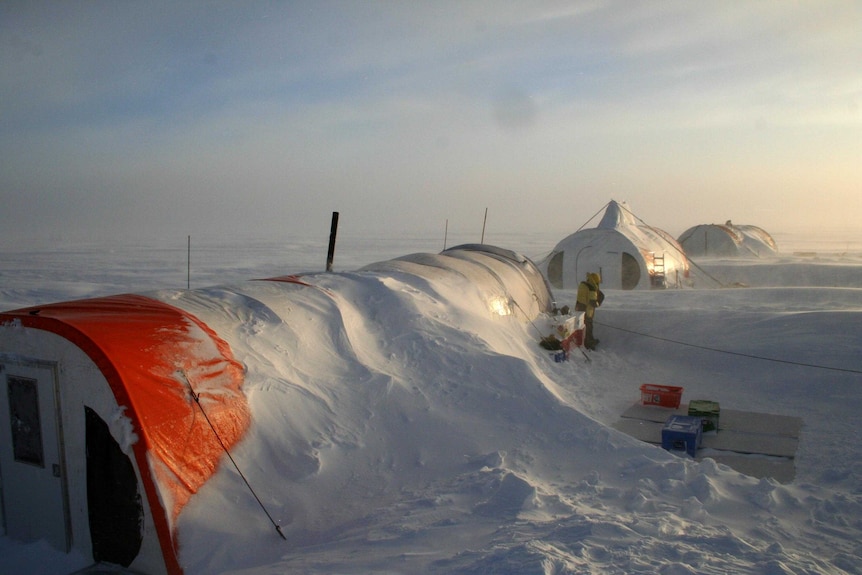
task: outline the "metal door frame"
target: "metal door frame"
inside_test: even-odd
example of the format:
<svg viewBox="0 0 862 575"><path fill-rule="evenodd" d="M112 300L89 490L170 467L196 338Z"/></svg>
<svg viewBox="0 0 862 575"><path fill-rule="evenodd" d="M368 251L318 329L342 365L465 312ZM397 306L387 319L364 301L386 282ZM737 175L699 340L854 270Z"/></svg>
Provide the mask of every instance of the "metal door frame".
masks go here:
<svg viewBox="0 0 862 575"><path fill-rule="evenodd" d="M60 492L63 520L64 542L65 548L60 550L67 553L71 551L72 533L69 495L68 474L65 453L65 444L59 381L60 370L57 362L38 359L9 354L0 353L0 381L4 382L2 393L8 394L8 375L16 376L14 366L48 372L52 381L45 385L50 385L54 410L54 414L45 414L40 412L40 418L50 417L54 424L57 446L57 465L59 466ZM0 505L4 505L2 516L4 531L8 534L8 518L5 507L5 494L9 492L2 485L2 469L0 469ZM44 387L40 377L37 384L40 392ZM8 414L1 414L4 422L8 421ZM54 454L45 453L47 459L51 458ZM46 467L53 463L46 461ZM30 378L24 375L20 377Z"/></svg>

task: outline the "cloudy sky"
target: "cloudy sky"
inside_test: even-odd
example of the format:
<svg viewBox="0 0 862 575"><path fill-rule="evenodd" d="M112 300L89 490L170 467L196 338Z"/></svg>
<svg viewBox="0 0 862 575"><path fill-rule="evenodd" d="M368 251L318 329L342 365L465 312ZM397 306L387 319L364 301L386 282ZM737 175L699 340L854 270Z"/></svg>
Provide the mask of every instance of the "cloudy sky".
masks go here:
<svg viewBox="0 0 862 575"><path fill-rule="evenodd" d="M480 228L487 207L489 229L517 231L559 230L561 236L577 229L611 199L626 200L639 217L676 235L694 224L732 220L776 231L804 229L828 223L853 230L862 223L862 3L855 0L689 2L685 0L475 1L211 2L7 1L0 4L0 222L3 244L41 237L115 239L199 235L275 237L290 232L327 234L331 212L340 211L343 227L371 234L435 233Z"/></svg>

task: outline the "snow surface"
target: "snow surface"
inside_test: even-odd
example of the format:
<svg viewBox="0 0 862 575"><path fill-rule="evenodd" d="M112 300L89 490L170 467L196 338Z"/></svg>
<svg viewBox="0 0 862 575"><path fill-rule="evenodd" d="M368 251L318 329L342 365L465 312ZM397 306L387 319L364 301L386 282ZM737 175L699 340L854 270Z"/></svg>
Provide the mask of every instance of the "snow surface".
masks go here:
<svg viewBox="0 0 862 575"><path fill-rule="evenodd" d="M668 573L862 573L862 437L858 424L862 403L862 248L843 239L789 250L777 235L781 255L769 260L699 262L695 290L611 292L596 317L600 351L557 364L536 342L551 321L491 316L466 286L439 286L407 275L320 274L286 306L267 296L267 283L242 281L322 268L326 242L205 247L192 251L192 287L231 285L187 294L186 248L56 248L4 253L0 270L0 308L161 287L159 296L191 310L204 308L223 318L216 328L247 367L245 390L253 413L254 427L232 454L272 518L280 524L288 541L282 540L235 470L225 463L179 518L180 559L188 574L363 573ZM644 382L685 386L685 398L711 398L728 408L801 417L804 421L793 483L748 477L708 459L699 463L633 439L609 427L639 398L638 386ZM64 573L83 567L83 559L51 552L45 544L21 545L0 536L3 573ZM335 260L340 271L416 251L438 252L443 246L428 241L347 241L349 257ZM539 259L558 238L529 237L485 240ZM236 303L248 289L266 306L238 308ZM558 305L574 302L574 292L556 291ZM748 287L720 289L714 280Z"/></svg>

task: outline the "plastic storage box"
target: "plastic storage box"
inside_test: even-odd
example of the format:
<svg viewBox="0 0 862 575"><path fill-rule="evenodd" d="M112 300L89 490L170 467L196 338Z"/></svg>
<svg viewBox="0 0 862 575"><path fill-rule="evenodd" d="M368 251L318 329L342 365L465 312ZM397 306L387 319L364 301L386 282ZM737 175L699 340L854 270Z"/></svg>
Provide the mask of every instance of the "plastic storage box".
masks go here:
<svg viewBox="0 0 862 575"><path fill-rule="evenodd" d="M643 405L649 405L673 408L675 409L679 407L684 387L669 386L650 384L644 384L640 386L641 394L641 400Z"/></svg>
<svg viewBox="0 0 862 575"><path fill-rule="evenodd" d="M692 457L695 457L697 449L700 447L702 439L702 421L699 417L679 415L673 415L666 420L662 432L662 448L671 451L684 451Z"/></svg>
<svg viewBox="0 0 862 575"><path fill-rule="evenodd" d="M563 327L568 334L577 330L581 330L585 328L585 312L580 311L576 311L572 313L571 317L567 318L563 324Z"/></svg>
<svg viewBox="0 0 862 575"><path fill-rule="evenodd" d="M718 402L707 400L693 400L689 402L688 411L689 416L701 417L702 421L703 431L718 431L720 418L720 406Z"/></svg>
<svg viewBox="0 0 862 575"><path fill-rule="evenodd" d="M564 336L562 340L562 348L568 353L571 349L583 346L584 339L585 319L585 312L574 312L572 316L566 319L564 323L560 326L561 332Z"/></svg>
<svg viewBox="0 0 862 575"><path fill-rule="evenodd" d="M568 352L575 348L583 346L584 336L584 329L577 329L564 339L562 340L561 344L563 349Z"/></svg>

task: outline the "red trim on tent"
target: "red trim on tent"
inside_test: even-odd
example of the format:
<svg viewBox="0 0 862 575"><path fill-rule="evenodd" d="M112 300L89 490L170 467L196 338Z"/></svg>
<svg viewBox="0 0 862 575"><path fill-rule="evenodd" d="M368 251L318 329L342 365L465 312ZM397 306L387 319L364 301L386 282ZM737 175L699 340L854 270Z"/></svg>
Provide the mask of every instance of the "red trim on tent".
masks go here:
<svg viewBox="0 0 862 575"><path fill-rule="evenodd" d="M292 283L308 287L316 287L304 281L300 275L288 275L286 276L282 276L270 278L266 278L266 279L262 281L275 281L287 283Z"/></svg>
<svg viewBox="0 0 862 575"><path fill-rule="evenodd" d="M309 287L317 289L328 295L332 295L331 291L325 288L306 282L301 275L295 275L291 275L274 277L265 279L259 281L270 281L295 284L305 287Z"/></svg>
<svg viewBox="0 0 862 575"><path fill-rule="evenodd" d="M250 412L242 391L243 367L234 358L228 344L202 322L187 312L145 296L127 294L108 297L52 304L0 314L0 323L18 319L23 326L52 332L74 343L93 360L107 380L118 404L125 407L138 438L133 448L169 573L182 573L176 554L175 522L184 505L215 472L224 451L192 398L187 380L199 396L200 402L227 449L236 444L250 425Z"/></svg>

